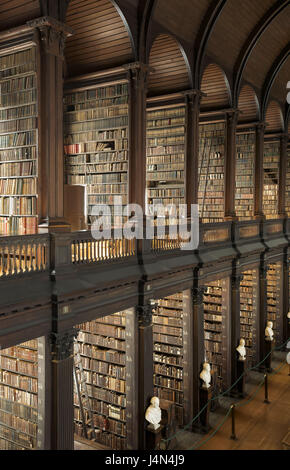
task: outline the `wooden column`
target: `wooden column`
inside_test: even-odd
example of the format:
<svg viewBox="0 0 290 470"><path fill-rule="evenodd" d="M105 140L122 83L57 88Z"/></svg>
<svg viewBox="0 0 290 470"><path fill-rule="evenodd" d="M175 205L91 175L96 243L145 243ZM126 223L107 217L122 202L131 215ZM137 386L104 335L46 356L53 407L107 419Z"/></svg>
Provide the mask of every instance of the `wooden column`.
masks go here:
<svg viewBox="0 0 290 470"><path fill-rule="evenodd" d="M144 212L145 204L146 172L146 103L148 66L139 62L128 65L129 97L129 203L135 203L140 205Z"/></svg>
<svg viewBox="0 0 290 470"><path fill-rule="evenodd" d="M47 336L38 338L38 421L37 444L37 450L50 450L51 446L51 393L48 392L51 390L51 359L50 352L51 352L49 339Z"/></svg>
<svg viewBox="0 0 290 470"><path fill-rule="evenodd" d="M236 157L236 129L238 117L238 111L232 111L227 113L226 118L226 141L225 164L225 183L225 219L232 220L236 218L235 213L235 179Z"/></svg>
<svg viewBox="0 0 290 470"><path fill-rule="evenodd" d="M264 218L263 213L263 183L264 175L263 170L264 148L264 141L265 123L259 123L256 127L256 150L255 169L255 173L254 204L254 215L255 219L260 219Z"/></svg>
<svg viewBox="0 0 290 470"><path fill-rule="evenodd" d="M192 334L192 364L193 362L192 370L193 376L192 383L193 405L193 418L197 415L200 410L200 396L199 392L200 386L200 380L199 375L202 369L202 365L205 359L204 340L204 320L203 295L206 289L206 287L196 285L192 290ZM193 424L193 430L199 428L200 420L198 419Z"/></svg>
<svg viewBox="0 0 290 470"><path fill-rule="evenodd" d="M139 305L137 308L138 322L138 392L136 389L136 399L138 396L138 412L137 416L138 422L138 450L145 450L145 430L148 423L145 420L145 412L150 403L150 401L154 394L153 375L153 339L152 316L153 308L152 304L146 302L144 305Z"/></svg>
<svg viewBox="0 0 290 470"><path fill-rule="evenodd" d="M231 301L230 310L230 327L231 331L230 352L231 385L237 380L237 353L236 349L239 343L240 337L240 283L243 278L243 276L233 273L231 280L231 290L230 297Z"/></svg>
<svg viewBox="0 0 290 470"><path fill-rule="evenodd" d="M278 205L278 213L280 217L286 217L285 203L286 197L286 187L287 165L287 149L288 135L282 135L280 141L280 153L279 176L279 182Z"/></svg>
<svg viewBox="0 0 290 470"><path fill-rule="evenodd" d="M40 231L67 231L69 226L64 219L64 192L63 131L63 72L65 39L72 34L71 30L62 23L50 17L43 17L28 23L38 31L39 37L41 61L40 90L39 104L40 108L40 119L39 123L40 133L39 138L40 142L39 189L41 193L41 205L39 209L40 219Z"/></svg>
<svg viewBox="0 0 290 470"><path fill-rule="evenodd" d="M193 310L192 294L190 289L183 291L183 325L182 323L183 331L183 379L184 401L184 425L188 424L192 420L193 416L193 397L194 393L193 388L193 380L194 376L193 369Z"/></svg>
<svg viewBox="0 0 290 470"><path fill-rule="evenodd" d="M289 259L288 250L285 250L283 266L283 272L284 270L283 277L283 294L284 292L283 299L283 342L286 342L290 336L290 318L287 317L289 310L290 310L289 305ZM285 349L286 345L284 348Z"/></svg>
<svg viewBox="0 0 290 470"><path fill-rule="evenodd" d="M260 352L259 362L264 359L266 354L265 335L265 331L267 320L267 272L268 268L265 261L262 261L260 268L260 280L259 278L260 286L260 325L259 348L259 354Z"/></svg>
<svg viewBox="0 0 290 470"><path fill-rule="evenodd" d="M73 347L74 339L77 333L74 329L64 331L51 334L50 338L51 350L51 354L49 358L51 370L51 380L50 387L47 387L47 393L51 393L51 450L74 450L74 416L73 393Z"/></svg>
<svg viewBox="0 0 290 470"><path fill-rule="evenodd" d="M185 201L187 205L187 216L191 217L191 204L197 204L198 198L198 168L199 146L199 121L200 105L201 93L197 90L192 90L185 93L186 113L186 136L185 171Z"/></svg>

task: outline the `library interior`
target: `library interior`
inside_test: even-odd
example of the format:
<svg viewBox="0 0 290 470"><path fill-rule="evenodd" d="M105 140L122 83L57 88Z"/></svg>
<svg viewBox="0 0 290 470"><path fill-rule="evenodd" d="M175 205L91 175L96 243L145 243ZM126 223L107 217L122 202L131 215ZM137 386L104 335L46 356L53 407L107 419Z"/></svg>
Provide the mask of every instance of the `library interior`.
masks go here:
<svg viewBox="0 0 290 470"><path fill-rule="evenodd" d="M290 310L289 305L290 219L290 0L0 0L0 292L0 450L89 450L290 449ZM100 221L96 208L108 207L106 221L116 228L130 223L129 204L137 204L153 221L153 237L109 236L95 237L92 228ZM200 236L196 249L184 249L182 237L172 235L180 219L190 226L193 206L198 205L199 220L194 225ZM163 234L159 237L154 207L167 206L162 222ZM186 213L171 212L172 207L186 207ZM117 196L120 210L114 213Z"/></svg>

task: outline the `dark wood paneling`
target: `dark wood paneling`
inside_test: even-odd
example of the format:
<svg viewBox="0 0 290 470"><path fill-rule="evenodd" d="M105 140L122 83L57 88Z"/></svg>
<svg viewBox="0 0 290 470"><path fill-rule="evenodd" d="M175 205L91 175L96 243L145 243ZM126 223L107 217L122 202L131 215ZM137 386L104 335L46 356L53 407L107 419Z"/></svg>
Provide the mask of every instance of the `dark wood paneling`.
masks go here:
<svg viewBox="0 0 290 470"><path fill-rule="evenodd" d="M0 5L0 30L4 30L12 27L21 25L30 20L37 17L41 16L40 8L40 4L39 0L32 0L28 1L18 0L1 0Z"/></svg>
<svg viewBox="0 0 290 470"><path fill-rule="evenodd" d="M284 130L283 129L283 116L282 111L279 105L276 101L271 101L268 106L266 114L266 122L267 126L266 128L266 132L275 131L275 132Z"/></svg>
<svg viewBox="0 0 290 470"><path fill-rule="evenodd" d="M259 104L257 96L253 88L249 85L245 85L241 90L238 103L238 107L241 112L239 116L239 122L248 122L255 121L259 119Z"/></svg>
<svg viewBox="0 0 290 470"><path fill-rule="evenodd" d="M155 95L164 92L184 90L190 88L190 82L188 70L186 63L179 46L175 39L167 35L159 35L154 42L150 52L149 64L154 70L152 74L150 74L148 82L148 92Z"/></svg>
<svg viewBox="0 0 290 470"><path fill-rule="evenodd" d="M93 71L127 63L134 60L130 36L122 19L110 0L71 0L67 15L67 24L73 28L74 32L73 36L69 38L66 44L65 55L68 67L69 76Z"/></svg>
<svg viewBox="0 0 290 470"><path fill-rule="evenodd" d="M203 110L211 108L226 108L230 106L230 98L229 87L227 79L223 71L218 65L214 64L209 64L206 68L203 74L201 85L201 91L207 95L201 98L201 109Z"/></svg>

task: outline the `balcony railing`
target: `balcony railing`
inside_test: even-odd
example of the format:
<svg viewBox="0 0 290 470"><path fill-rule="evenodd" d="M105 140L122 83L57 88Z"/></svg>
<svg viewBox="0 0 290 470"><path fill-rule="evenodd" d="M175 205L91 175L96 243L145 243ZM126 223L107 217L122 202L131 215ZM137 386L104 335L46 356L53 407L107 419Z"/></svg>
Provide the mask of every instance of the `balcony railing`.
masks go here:
<svg viewBox="0 0 290 470"><path fill-rule="evenodd" d="M74 237L71 243L71 249L72 263L74 264L93 263L101 261L110 260L132 256L134 255L136 250L135 245L135 239L130 240L124 239L94 240L89 232L78 232L77 234L73 234Z"/></svg>
<svg viewBox="0 0 290 470"><path fill-rule="evenodd" d="M45 234L46 235L36 235L18 236L0 237L0 276L3 277L3 276L7 277L30 272L39 272L47 270L49 265L49 251L50 243L49 236Z"/></svg>

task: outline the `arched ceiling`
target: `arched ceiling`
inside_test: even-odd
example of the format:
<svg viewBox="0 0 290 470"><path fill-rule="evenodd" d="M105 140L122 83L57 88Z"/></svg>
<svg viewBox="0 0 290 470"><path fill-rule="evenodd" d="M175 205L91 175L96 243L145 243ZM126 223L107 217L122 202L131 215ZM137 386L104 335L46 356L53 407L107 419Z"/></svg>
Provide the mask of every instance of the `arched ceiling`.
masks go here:
<svg viewBox="0 0 290 470"><path fill-rule="evenodd" d="M259 120L259 104L257 96L253 88L248 85L244 85L241 89L238 101L238 108L240 112L239 117L239 122L253 122Z"/></svg>
<svg viewBox="0 0 290 470"><path fill-rule="evenodd" d="M190 44L193 44L196 38L202 21L212 0L155 0L155 8L152 20L168 31Z"/></svg>
<svg viewBox="0 0 290 470"><path fill-rule="evenodd" d="M226 72L235 100L233 104L237 106L238 92L237 84L249 83L253 86L261 102L271 76L271 70L290 40L290 0L223 0L114 0L71 0L66 21L75 29L75 35L68 42L66 52L70 73L97 70L136 60L133 49L130 35L120 12L124 15L130 25L135 43L135 51L140 50L137 38L141 28L143 13L149 9L152 13L146 24L148 34L143 35L151 46L158 34L170 34L176 37L177 41L184 46L196 83L200 82L204 67L212 61L217 64ZM57 8L44 8L54 2L60 5L67 4L68 0L0 0L0 31L24 24L28 20L44 15L46 11L55 12ZM290 75L290 63L289 58L283 65L274 80L270 92L269 101L276 98L285 109L285 96L284 91ZM206 58L204 64L197 55L202 44L202 56ZM242 72L241 83L236 81L237 71ZM106 9L108 14L104 15L96 10ZM114 8L114 4L119 6L119 11Z"/></svg>
<svg viewBox="0 0 290 470"><path fill-rule="evenodd" d="M156 38L151 49L149 57L149 64L153 71L149 76L148 85L149 94L160 94L172 91L184 90L190 88L190 81L188 68L179 45L173 37L168 35L162 34Z"/></svg>
<svg viewBox="0 0 290 470"><path fill-rule="evenodd" d="M134 57L130 36L122 19L114 5L110 0L71 0L69 6L66 17L67 24L73 29L74 33L66 42L65 56L70 74L77 74L95 71L101 68L107 68L133 61Z"/></svg>

